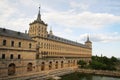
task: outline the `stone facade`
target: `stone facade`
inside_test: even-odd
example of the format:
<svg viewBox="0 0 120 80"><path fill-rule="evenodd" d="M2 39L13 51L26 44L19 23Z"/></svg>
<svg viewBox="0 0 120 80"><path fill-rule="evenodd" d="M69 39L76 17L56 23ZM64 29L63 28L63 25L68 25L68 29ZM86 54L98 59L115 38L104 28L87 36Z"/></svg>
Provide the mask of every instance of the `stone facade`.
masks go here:
<svg viewBox="0 0 120 80"><path fill-rule="evenodd" d="M43 21L41 19L40 8L39 11L36 21L35 19L30 25L29 32L27 33L23 33L6 29L4 28L0 28L0 79L7 77L23 75L28 74L40 72L44 72L52 70L56 70L68 68L76 68L77 66L77 61L80 60L84 60L88 62L91 61L92 49L92 44L88 37L86 42L83 44L68 40L54 35L51 29L49 34L47 30L47 24Z"/></svg>

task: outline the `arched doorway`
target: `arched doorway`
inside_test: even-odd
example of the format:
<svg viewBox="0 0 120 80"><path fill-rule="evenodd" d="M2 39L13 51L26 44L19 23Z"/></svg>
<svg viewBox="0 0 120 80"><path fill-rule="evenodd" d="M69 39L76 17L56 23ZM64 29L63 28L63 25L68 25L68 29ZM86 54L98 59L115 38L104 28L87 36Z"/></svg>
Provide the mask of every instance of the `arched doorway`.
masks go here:
<svg viewBox="0 0 120 80"><path fill-rule="evenodd" d="M61 68L63 68L63 61L61 61Z"/></svg>
<svg viewBox="0 0 120 80"><path fill-rule="evenodd" d="M68 67L70 67L70 59L68 62Z"/></svg>
<svg viewBox="0 0 120 80"><path fill-rule="evenodd" d="M27 71L32 71L32 63L28 63L27 67Z"/></svg>
<svg viewBox="0 0 120 80"><path fill-rule="evenodd" d="M55 69L58 69L58 61L56 61L55 65Z"/></svg>
<svg viewBox="0 0 120 80"><path fill-rule="evenodd" d="M15 73L15 69L16 67L14 63L10 63L12 64L9 64L8 69L8 75L14 75Z"/></svg>
<svg viewBox="0 0 120 80"><path fill-rule="evenodd" d="M42 62L41 65L41 71L44 71L45 69L45 62Z"/></svg>
<svg viewBox="0 0 120 80"><path fill-rule="evenodd" d="M49 70L53 69L52 68L52 62L49 62Z"/></svg>
<svg viewBox="0 0 120 80"><path fill-rule="evenodd" d="M73 66L75 66L75 59L73 62Z"/></svg>

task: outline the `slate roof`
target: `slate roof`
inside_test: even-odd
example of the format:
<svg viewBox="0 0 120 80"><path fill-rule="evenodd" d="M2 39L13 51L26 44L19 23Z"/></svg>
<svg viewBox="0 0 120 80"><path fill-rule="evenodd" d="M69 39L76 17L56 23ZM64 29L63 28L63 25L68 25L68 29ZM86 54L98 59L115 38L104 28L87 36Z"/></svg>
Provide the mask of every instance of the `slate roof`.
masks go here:
<svg viewBox="0 0 120 80"><path fill-rule="evenodd" d="M49 39L61 42L73 45L82 47L86 48L90 48L89 47L83 44L73 41L66 39L53 35L48 34L48 39Z"/></svg>
<svg viewBox="0 0 120 80"><path fill-rule="evenodd" d="M29 24L31 25L37 23L39 23L47 26L47 25L44 21L40 20L42 21L36 20L35 20L31 23Z"/></svg>
<svg viewBox="0 0 120 80"><path fill-rule="evenodd" d="M0 28L0 36L12 37L15 38L22 39L29 40L33 41L31 37L29 37L29 35L25 33L15 31L3 28Z"/></svg>

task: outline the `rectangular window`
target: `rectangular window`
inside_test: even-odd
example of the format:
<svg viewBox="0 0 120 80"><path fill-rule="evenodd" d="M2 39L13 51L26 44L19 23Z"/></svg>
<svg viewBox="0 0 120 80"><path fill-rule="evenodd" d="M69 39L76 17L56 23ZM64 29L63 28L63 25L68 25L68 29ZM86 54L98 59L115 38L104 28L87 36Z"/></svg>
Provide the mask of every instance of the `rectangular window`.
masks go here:
<svg viewBox="0 0 120 80"><path fill-rule="evenodd" d="M5 54L2 54L2 59L5 59Z"/></svg>
<svg viewBox="0 0 120 80"><path fill-rule="evenodd" d="M18 58L19 59L21 59L21 55L19 53Z"/></svg>
<svg viewBox="0 0 120 80"><path fill-rule="evenodd" d="M14 41L11 41L11 47L14 47Z"/></svg>
<svg viewBox="0 0 120 80"><path fill-rule="evenodd" d="M10 59L13 59L13 54L11 54L10 57Z"/></svg>
<svg viewBox="0 0 120 80"><path fill-rule="evenodd" d="M6 46L6 40L3 40L3 46Z"/></svg>
<svg viewBox="0 0 120 80"><path fill-rule="evenodd" d="M19 42L18 45L18 47L21 47L21 42Z"/></svg>
<svg viewBox="0 0 120 80"><path fill-rule="evenodd" d="M29 42L29 48L33 47L32 46L31 42L30 44Z"/></svg>

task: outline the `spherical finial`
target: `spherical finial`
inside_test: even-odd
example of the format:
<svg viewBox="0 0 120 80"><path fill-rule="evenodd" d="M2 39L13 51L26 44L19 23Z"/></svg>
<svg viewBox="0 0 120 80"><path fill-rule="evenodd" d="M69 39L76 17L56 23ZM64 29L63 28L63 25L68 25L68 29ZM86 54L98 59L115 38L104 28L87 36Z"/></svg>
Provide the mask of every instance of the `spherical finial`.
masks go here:
<svg viewBox="0 0 120 80"><path fill-rule="evenodd" d="M39 3L39 11L41 6Z"/></svg>

